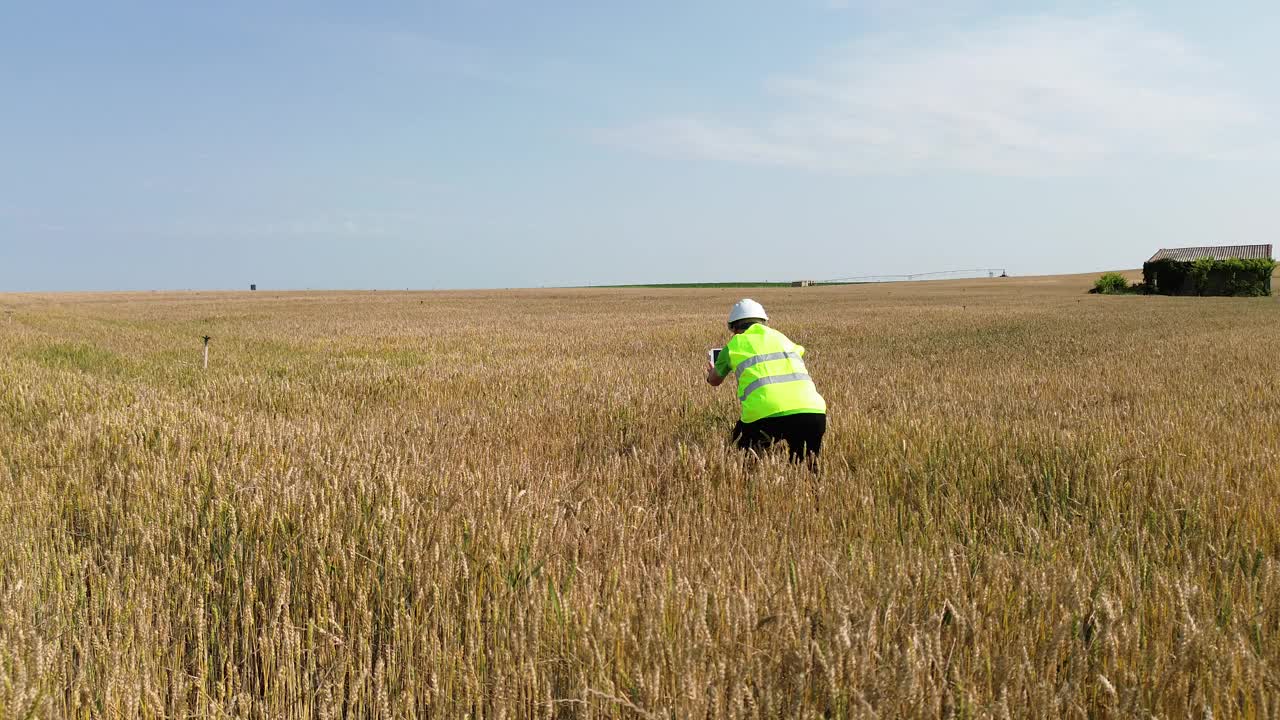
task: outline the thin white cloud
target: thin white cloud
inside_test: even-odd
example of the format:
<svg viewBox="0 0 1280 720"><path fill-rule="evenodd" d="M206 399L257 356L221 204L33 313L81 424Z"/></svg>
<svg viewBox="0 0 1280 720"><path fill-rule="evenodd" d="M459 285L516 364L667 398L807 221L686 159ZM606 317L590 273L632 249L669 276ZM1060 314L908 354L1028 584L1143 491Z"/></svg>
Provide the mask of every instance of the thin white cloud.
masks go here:
<svg viewBox="0 0 1280 720"><path fill-rule="evenodd" d="M941 169L1008 175L1055 175L1088 172L1111 162L1153 156L1218 157L1265 133L1261 112L1246 98L1227 89L1231 76L1176 35L1147 27L1135 16L1109 16L1089 19L1023 18L928 37L882 36L870 38L830 55L809 73L766 79L769 109L751 118L728 118L705 113L663 117L601 133L607 141L654 151L757 164L876 174Z"/></svg>

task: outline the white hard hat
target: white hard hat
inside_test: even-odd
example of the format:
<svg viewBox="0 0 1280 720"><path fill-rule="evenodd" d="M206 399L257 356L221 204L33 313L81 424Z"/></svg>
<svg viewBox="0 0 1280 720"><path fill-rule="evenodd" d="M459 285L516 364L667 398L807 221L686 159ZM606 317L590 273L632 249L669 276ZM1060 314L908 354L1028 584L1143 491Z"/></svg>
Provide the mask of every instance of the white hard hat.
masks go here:
<svg viewBox="0 0 1280 720"><path fill-rule="evenodd" d="M731 324L740 320L747 319L754 319L767 320L768 317L762 305L754 300L748 298L741 300L733 305L730 312L728 322Z"/></svg>

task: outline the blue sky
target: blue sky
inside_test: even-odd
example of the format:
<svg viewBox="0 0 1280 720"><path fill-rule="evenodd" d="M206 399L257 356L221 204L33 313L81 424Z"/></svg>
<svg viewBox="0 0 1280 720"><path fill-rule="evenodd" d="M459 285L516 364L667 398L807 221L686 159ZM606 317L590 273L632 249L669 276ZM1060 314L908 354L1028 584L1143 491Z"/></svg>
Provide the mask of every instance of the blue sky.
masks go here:
<svg viewBox="0 0 1280 720"><path fill-rule="evenodd" d="M0 2L0 291L203 288L450 288L839 277L985 267L1030 275L1136 267L1158 246L1274 242L1280 174L1278 5L1273 2L1036 3L975 0L625 3L405 2Z"/></svg>

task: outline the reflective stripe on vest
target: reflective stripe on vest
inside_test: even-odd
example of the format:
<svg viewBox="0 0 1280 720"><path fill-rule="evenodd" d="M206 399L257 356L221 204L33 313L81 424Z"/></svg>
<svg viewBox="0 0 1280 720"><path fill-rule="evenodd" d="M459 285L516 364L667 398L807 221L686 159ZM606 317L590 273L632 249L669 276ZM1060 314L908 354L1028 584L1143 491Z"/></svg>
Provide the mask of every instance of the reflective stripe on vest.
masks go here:
<svg viewBox="0 0 1280 720"><path fill-rule="evenodd" d="M742 361L735 369L735 374L740 376L742 372L758 363L782 359L789 359L800 360L801 356L797 353L789 351L783 351L757 355L753 356Z"/></svg>
<svg viewBox="0 0 1280 720"><path fill-rule="evenodd" d="M765 385L779 383L792 382L811 379L807 373L800 372L783 375L769 376L762 377L748 384L739 397L739 401L744 400L753 392L760 387ZM792 353L786 353L789 355L795 355Z"/></svg>

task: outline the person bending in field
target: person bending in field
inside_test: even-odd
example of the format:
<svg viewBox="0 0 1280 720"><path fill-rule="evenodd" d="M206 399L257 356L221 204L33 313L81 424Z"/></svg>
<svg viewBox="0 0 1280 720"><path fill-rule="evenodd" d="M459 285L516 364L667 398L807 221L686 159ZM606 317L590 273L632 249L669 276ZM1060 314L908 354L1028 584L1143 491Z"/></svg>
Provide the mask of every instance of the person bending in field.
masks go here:
<svg viewBox="0 0 1280 720"><path fill-rule="evenodd" d="M766 324L768 317L763 307L752 299L743 299L731 307L728 325L733 334L724 348L712 351L713 360L708 360L706 381L713 386L720 386L731 373L736 374L737 394L741 404L741 419L734 427L732 438L737 447L759 453L781 440L786 441L792 462L806 461L815 470L826 427L826 404L809 375L802 359L805 349Z"/></svg>

